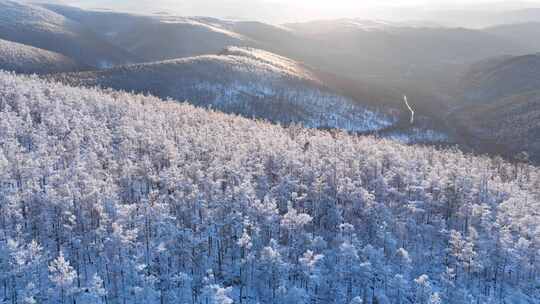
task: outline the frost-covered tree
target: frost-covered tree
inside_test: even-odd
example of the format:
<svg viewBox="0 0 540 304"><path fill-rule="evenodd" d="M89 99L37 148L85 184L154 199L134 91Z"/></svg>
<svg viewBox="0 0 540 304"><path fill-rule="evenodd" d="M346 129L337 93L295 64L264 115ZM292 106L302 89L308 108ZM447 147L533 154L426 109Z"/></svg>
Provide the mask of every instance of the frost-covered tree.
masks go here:
<svg viewBox="0 0 540 304"><path fill-rule="evenodd" d="M146 96L94 89L72 88L38 79L0 72L0 303L163 303L242 303L251 304L290 303L337 304L362 303L539 303L540 256L540 169L524 162L516 165L501 159L469 155L457 150L403 145L389 140L308 129L297 126L283 127Z"/></svg>
<svg viewBox="0 0 540 304"><path fill-rule="evenodd" d="M53 289L52 291L53 295L57 293L59 294L59 299L61 303L65 303L67 297L68 297L75 293L76 291L75 281L77 277L77 273L67 260L65 258L62 251L61 251L58 257L52 261L49 265L49 279L52 283Z"/></svg>

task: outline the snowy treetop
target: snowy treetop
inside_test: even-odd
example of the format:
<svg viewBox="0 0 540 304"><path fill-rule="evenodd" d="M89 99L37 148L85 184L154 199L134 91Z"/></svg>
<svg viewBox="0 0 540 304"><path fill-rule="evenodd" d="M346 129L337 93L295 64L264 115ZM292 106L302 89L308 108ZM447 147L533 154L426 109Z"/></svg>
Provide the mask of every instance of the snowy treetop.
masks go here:
<svg viewBox="0 0 540 304"><path fill-rule="evenodd" d="M540 170L524 163L511 164L497 158L467 155L459 151L407 146L388 140L276 125L140 95L94 89L73 88L29 77L0 72L0 279L0 300L11 303L273 303L539 303L540 241Z"/></svg>

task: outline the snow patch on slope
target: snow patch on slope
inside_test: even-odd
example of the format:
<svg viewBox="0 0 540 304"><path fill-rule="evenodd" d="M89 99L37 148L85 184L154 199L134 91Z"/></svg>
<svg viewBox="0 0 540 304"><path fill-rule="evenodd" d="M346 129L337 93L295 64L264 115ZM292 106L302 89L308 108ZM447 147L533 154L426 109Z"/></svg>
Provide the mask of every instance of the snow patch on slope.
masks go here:
<svg viewBox="0 0 540 304"><path fill-rule="evenodd" d="M231 38L242 40L246 39L245 37L237 33L230 31L215 23L210 23L202 22L196 19L191 18L177 17L171 17L159 17L160 22L168 24L188 25L198 27L204 28L212 32L223 34Z"/></svg>
<svg viewBox="0 0 540 304"><path fill-rule="evenodd" d="M252 59L258 63L258 65L267 65L275 68L274 71L279 72L285 71L291 76L319 82L314 74L310 72L296 61L270 52L258 49L237 47L227 47L221 55L234 56L239 56Z"/></svg>

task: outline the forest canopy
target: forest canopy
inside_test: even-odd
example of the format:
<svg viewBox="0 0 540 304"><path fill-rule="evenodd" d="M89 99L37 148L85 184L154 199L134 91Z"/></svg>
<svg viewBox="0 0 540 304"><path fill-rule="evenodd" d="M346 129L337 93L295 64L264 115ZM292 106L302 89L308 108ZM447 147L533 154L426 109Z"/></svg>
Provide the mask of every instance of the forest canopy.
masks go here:
<svg viewBox="0 0 540 304"><path fill-rule="evenodd" d="M465 154L456 150L441 151L431 147L407 146L388 140L307 129L296 126L284 127L201 109L175 101L111 91L70 87L24 76L0 72L0 270L0 303L433 303L540 303L540 170L525 163L508 163L501 159Z"/></svg>

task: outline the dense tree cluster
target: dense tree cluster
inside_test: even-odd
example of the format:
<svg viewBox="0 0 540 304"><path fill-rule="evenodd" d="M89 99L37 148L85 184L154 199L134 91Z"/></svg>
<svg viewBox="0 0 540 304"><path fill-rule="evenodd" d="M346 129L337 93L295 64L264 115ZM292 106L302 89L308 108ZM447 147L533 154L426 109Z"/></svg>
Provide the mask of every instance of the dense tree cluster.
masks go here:
<svg viewBox="0 0 540 304"><path fill-rule="evenodd" d="M441 151L428 147L409 147L387 140L305 129L293 125L287 128L139 95L68 87L0 72L0 303L340 303L540 303L540 170L524 163L510 164L497 158L477 157L456 151Z"/></svg>

